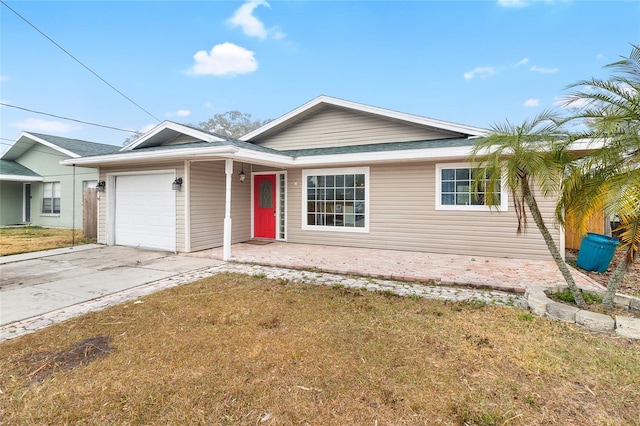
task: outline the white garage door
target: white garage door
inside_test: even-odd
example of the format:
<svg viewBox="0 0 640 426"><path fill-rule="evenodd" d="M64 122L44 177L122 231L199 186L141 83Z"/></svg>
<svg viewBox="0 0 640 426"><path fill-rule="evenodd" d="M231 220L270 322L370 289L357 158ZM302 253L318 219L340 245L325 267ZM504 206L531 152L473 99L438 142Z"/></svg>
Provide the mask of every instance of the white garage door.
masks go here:
<svg viewBox="0 0 640 426"><path fill-rule="evenodd" d="M121 245L172 251L176 250L175 193L172 189L173 173L163 174L128 175L115 177L116 188L115 207L115 245Z"/></svg>

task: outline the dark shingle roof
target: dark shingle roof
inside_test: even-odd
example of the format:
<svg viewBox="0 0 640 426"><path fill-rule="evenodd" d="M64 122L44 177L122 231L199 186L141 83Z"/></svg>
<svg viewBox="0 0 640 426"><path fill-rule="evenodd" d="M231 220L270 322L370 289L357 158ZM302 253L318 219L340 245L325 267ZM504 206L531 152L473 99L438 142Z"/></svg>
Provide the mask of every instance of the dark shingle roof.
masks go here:
<svg viewBox="0 0 640 426"><path fill-rule="evenodd" d="M399 142L357 145L323 148L317 148L281 151L280 153L296 158L297 157L324 155L347 154L358 153L396 151L418 149L450 148L464 146L470 146L475 143L476 139L460 138L454 139L444 139L417 141Z"/></svg>
<svg viewBox="0 0 640 426"><path fill-rule="evenodd" d="M77 139L73 139L30 132L28 133L53 144L61 148L74 153L82 157L87 156L101 155L113 153L121 149L118 146L92 142Z"/></svg>
<svg viewBox="0 0 640 426"><path fill-rule="evenodd" d="M28 168L14 161L8 160L0 160L0 174L3 175L24 176L35 177L40 177L40 175Z"/></svg>

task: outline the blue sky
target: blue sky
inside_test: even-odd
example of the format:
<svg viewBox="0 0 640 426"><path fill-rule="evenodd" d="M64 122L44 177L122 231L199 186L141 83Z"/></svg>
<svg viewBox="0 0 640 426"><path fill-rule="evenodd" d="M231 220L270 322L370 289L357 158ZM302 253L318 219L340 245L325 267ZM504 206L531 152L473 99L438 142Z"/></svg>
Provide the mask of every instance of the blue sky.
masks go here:
<svg viewBox="0 0 640 426"><path fill-rule="evenodd" d="M602 66L630 53L630 43L640 44L640 1L520 0L474 1L247 1L5 1L14 10L157 119L194 124L231 109L245 112L260 120L275 118L322 94L384 108L480 127L507 120L519 122L557 104L567 84L592 77L607 77ZM105 84L0 3L0 102L34 110L123 129L146 130L158 122ZM0 106L0 141L4 148L23 130L120 145L129 134Z"/></svg>

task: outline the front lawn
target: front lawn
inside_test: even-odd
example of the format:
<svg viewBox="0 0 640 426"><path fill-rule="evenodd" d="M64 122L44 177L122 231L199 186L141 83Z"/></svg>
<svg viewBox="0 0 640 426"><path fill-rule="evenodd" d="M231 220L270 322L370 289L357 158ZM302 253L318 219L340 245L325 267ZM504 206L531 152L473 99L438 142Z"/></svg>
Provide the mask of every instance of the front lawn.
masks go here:
<svg viewBox="0 0 640 426"><path fill-rule="evenodd" d="M578 425L632 425L640 422L640 343L619 337L595 334L577 326L532 316L523 310L472 303L450 303L339 288L307 285L235 274L222 274L85 316L0 344L0 416L5 424L122 424L311 425L414 425L418 424L499 425L573 424Z"/></svg>
<svg viewBox="0 0 640 426"><path fill-rule="evenodd" d="M46 228L34 226L28 226L24 227L14 227L0 228L0 256L24 253L72 246L73 240L73 234L71 229L50 228ZM92 243L94 240L83 238L83 230L75 229L75 245Z"/></svg>

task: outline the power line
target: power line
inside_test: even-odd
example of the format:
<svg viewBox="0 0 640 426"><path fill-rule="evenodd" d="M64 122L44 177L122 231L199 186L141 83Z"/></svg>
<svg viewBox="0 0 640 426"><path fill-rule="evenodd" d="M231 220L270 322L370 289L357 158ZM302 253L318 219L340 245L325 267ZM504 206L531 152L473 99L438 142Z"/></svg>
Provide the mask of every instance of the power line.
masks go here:
<svg viewBox="0 0 640 426"><path fill-rule="evenodd" d="M0 102L0 105L3 106L14 108L34 113L52 117L61 119L99 127L120 131L136 134L139 134L140 132L134 130L117 128L115 127L89 122L71 118L44 112L34 110L23 107L18 106Z"/></svg>
<svg viewBox="0 0 640 426"><path fill-rule="evenodd" d="M137 107L156 120L156 121L160 122L162 121L152 114L112 85L69 52L51 38L20 14L8 5L4 2L6 1L0 0L0 4L1 3L30 26L51 42L60 49L99 79L126 99Z"/></svg>

